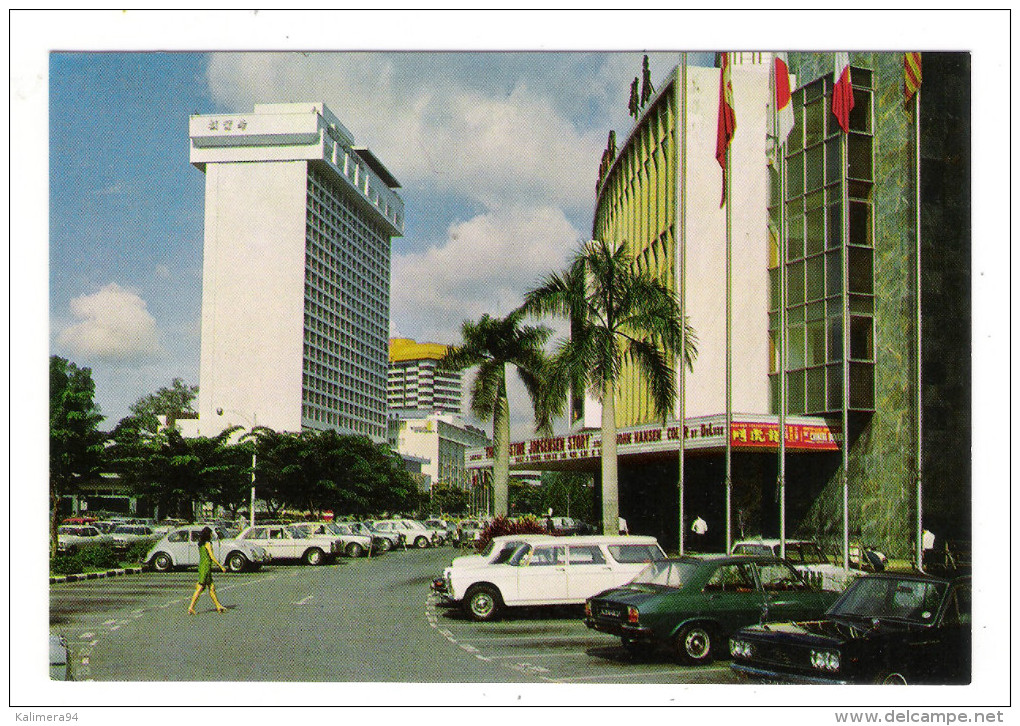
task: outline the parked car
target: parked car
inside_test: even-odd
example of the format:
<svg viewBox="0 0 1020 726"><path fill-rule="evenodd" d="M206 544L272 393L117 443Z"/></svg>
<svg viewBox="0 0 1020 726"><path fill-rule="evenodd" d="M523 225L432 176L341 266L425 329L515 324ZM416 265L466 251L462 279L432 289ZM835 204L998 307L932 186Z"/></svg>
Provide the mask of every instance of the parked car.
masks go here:
<svg viewBox="0 0 1020 726"><path fill-rule="evenodd" d="M290 529L299 529L307 535L314 537L325 537L338 540L340 544L340 552L352 558L367 556L373 548L373 537L353 532L347 523L323 522L302 522L290 525Z"/></svg>
<svg viewBox="0 0 1020 726"><path fill-rule="evenodd" d="M805 576L809 582L819 585L822 589L838 592L845 590L848 584L861 574L859 570L844 570L842 566L831 562L826 558L821 547L816 542L807 540L788 540L786 542L786 560ZM756 539L737 542L733 546L732 554L752 554L779 557L781 552L781 543L779 539Z"/></svg>
<svg viewBox="0 0 1020 726"><path fill-rule="evenodd" d="M649 562L666 558L654 537L628 536L550 537L543 540L520 545L506 562L463 567L449 567L445 573L445 597L450 603L460 604L470 619L483 621L495 619L505 607L521 606L582 604L593 594L628 582Z"/></svg>
<svg viewBox="0 0 1020 726"><path fill-rule="evenodd" d="M341 553L341 542L333 536L309 536L299 529L295 529L291 526L280 524L271 524L246 527L237 537L238 541L253 543L265 549L273 560L301 560L310 565L316 566L325 564Z"/></svg>
<svg viewBox="0 0 1020 726"><path fill-rule="evenodd" d="M600 593L586 602L585 623L589 628L619 636L624 647L634 655L659 647L668 649L681 661L691 664L708 663L719 652L725 655L727 638L738 628L760 621L819 616L836 599L837 594L812 588L801 575L787 563L770 556L753 555L736 556L715 555L698 557L687 556L652 563L626 585Z"/></svg>
<svg viewBox="0 0 1020 726"><path fill-rule="evenodd" d="M79 525L68 524L59 526L57 530L58 552L72 553L84 546L103 544L112 544L112 536L103 533L96 527L92 525Z"/></svg>
<svg viewBox="0 0 1020 726"><path fill-rule="evenodd" d="M152 566L154 570L161 572L169 571L175 568L197 566L199 561L198 538L205 526L196 525L174 528L149 550L144 561ZM233 572L239 572L258 569L272 560L265 549L253 543L225 537L223 530L212 526L212 537L211 541L214 555L223 566Z"/></svg>
<svg viewBox="0 0 1020 726"><path fill-rule="evenodd" d="M450 566L444 570L444 576L433 581L433 590L441 594L446 592L447 571L451 568L468 568L494 564L501 564L507 562L520 545L552 539L552 535L503 535L491 538L481 553L455 557Z"/></svg>
<svg viewBox="0 0 1020 726"><path fill-rule="evenodd" d="M350 528L352 532L372 537L374 550L381 552L387 552L393 549L404 546L405 540L402 534L397 532L385 532L373 528L369 522L346 522L341 525Z"/></svg>
<svg viewBox="0 0 1020 726"><path fill-rule="evenodd" d="M384 532L395 532L403 535L407 544L420 548L426 548L437 543L435 533L427 529L421 524L405 519L378 520L373 523L375 528Z"/></svg>
<svg viewBox="0 0 1020 726"><path fill-rule="evenodd" d="M159 535L150 527L138 524L121 524L113 529L109 534L112 538L112 543L114 548L123 550L139 542L153 542L159 539Z"/></svg>
<svg viewBox="0 0 1020 726"><path fill-rule="evenodd" d="M456 526L444 519L432 517L427 519L422 522L427 528L438 531L441 535L443 543L450 542L454 542L456 535Z"/></svg>
<svg viewBox="0 0 1020 726"><path fill-rule="evenodd" d="M461 521L458 525L456 543L459 547L474 546L477 541L480 537L485 527L485 523L477 519L467 519Z"/></svg>
<svg viewBox="0 0 1020 726"><path fill-rule="evenodd" d="M906 574L869 574L855 581L820 619L745 627L730 638L731 667L737 672L752 678L778 682L836 684L855 683L897 684L968 684L971 676L971 577L940 577Z"/></svg>

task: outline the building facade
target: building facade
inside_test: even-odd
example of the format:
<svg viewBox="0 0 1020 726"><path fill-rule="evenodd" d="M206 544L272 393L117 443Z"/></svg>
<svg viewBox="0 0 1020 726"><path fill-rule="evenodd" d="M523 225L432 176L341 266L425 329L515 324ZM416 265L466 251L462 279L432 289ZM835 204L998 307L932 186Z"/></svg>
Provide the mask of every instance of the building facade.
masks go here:
<svg viewBox="0 0 1020 726"><path fill-rule="evenodd" d="M444 414L459 415L462 411L462 371L439 371L439 362L447 353L449 346L435 343L419 343L411 339L395 338L389 340L389 365L387 385L387 401L391 416L399 412L417 412L424 411Z"/></svg>
<svg viewBox="0 0 1020 726"><path fill-rule="evenodd" d="M256 105L253 112L190 117L191 163L205 173L205 220L201 352L198 406L201 433L209 435L231 425L263 425L279 431L330 429L386 440L386 387L390 293L390 240L402 234L404 210L397 181L370 150L355 145L353 136L323 103Z"/></svg>
<svg viewBox="0 0 1020 726"><path fill-rule="evenodd" d="M904 53L850 53L854 103L845 144L831 110L834 81L832 53L790 53L795 124L783 151L775 152L769 106L771 53L733 53L732 80L737 127L731 143L731 195L721 207L722 173L715 157L720 69L677 66L644 106L618 149L612 139L600 174L592 236L625 243L639 270L648 271L676 293L697 336L698 359L683 379L683 427L679 399L673 422L657 421L641 374L632 366L624 367L616 402L620 450L619 505L632 530L658 535L673 548L696 516L710 522L703 544L717 551L730 536L777 535L783 519L786 533L834 542L842 539L844 491L848 499L848 534L897 556L911 557L919 524L948 539L970 537L970 376L969 57L965 54L924 54L924 81L917 110L904 103ZM512 467L585 469L597 475L599 406L586 399L572 410L571 435L512 444ZM484 471L492 453L479 450L469 454L470 465ZM780 415L786 416L786 455L779 458ZM682 503L678 476L680 441L684 442ZM733 464L731 486L727 486L724 456ZM781 472L786 506L779 511Z"/></svg>
<svg viewBox="0 0 1020 726"><path fill-rule="evenodd" d="M469 425L457 415L434 413L417 417L391 417L389 424L389 435L388 442L393 449L402 455L408 455L424 460L421 471L426 475L431 485L444 484L467 490L472 481L466 465L466 451L486 446L490 443L484 431Z"/></svg>

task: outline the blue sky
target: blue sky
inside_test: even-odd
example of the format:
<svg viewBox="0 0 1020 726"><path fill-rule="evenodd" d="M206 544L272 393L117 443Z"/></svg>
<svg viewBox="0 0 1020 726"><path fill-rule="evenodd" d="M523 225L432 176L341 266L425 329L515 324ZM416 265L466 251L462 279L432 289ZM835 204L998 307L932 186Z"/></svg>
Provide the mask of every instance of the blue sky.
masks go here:
<svg viewBox="0 0 1020 726"><path fill-rule="evenodd" d="M631 79L640 73L643 53L153 53L75 53L50 55L50 345L53 352L92 369L106 425L115 425L134 401L179 377L198 384L204 176L188 162L188 114L250 110L256 102L325 100L354 134L357 142L371 147L400 181L407 211L405 237L393 240L391 334L454 343L463 318L509 311L542 275L559 268L590 228L596 170L610 127L625 135L629 125L626 107ZM679 53L651 53L650 63L655 83L677 66ZM711 64L711 53L697 57Z"/></svg>

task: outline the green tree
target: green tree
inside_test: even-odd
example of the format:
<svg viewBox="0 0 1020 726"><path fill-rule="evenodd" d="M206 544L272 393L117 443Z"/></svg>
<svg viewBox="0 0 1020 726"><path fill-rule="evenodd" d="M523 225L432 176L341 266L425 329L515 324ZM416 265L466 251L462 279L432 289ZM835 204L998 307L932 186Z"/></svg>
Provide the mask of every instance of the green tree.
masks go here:
<svg viewBox="0 0 1020 726"><path fill-rule="evenodd" d="M511 480L509 484L509 509L511 514L515 516L526 514L541 515L544 511L542 507L543 501L541 487L534 486L529 483Z"/></svg>
<svg viewBox="0 0 1020 726"><path fill-rule="evenodd" d="M194 415L193 403L198 393L198 385L186 385L181 378L175 378L169 387L160 388L155 393L144 396L129 407L130 415L127 419L135 419L138 427L154 433L160 429L158 416L165 416L167 426L173 427L177 419L183 414Z"/></svg>
<svg viewBox="0 0 1020 726"><path fill-rule="evenodd" d="M560 315L571 322L571 337L558 346L550 365L544 409L555 413L561 411L573 387L581 386L591 392L602 404L602 527L605 534L617 533L618 519L617 429L615 405L618 384L625 361L632 361L645 373L656 412L665 419L672 410L676 392L675 368L671 365L686 338L684 364L691 368L696 354L696 337L688 322L681 322L676 296L661 282L638 270L624 245L596 239L580 247L567 271L548 276L538 288L528 293L522 310L535 315Z"/></svg>
<svg viewBox="0 0 1020 726"><path fill-rule="evenodd" d="M95 385L89 368L82 368L62 358L53 355L50 359L50 504L51 508L50 545L51 556L56 554L57 537L56 531L60 521L60 505L64 497L75 493L81 484L86 483L98 476L102 468L105 435L97 430L103 418L95 401Z"/></svg>
<svg viewBox="0 0 1020 726"><path fill-rule="evenodd" d="M508 510L509 450L509 407L506 384L506 369L508 365L514 366L530 397L534 408L537 431L550 431L552 418L543 407L543 381L546 358L543 348L552 331L544 326L527 326L522 324L523 313L518 309L502 319L484 315L477 322L465 321L462 325L463 343L450 349L440 363L444 370L460 370L477 366L471 392L471 410L480 418L492 417L494 445L493 505L496 516L506 515Z"/></svg>
<svg viewBox="0 0 1020 726"><path fill-rule="evenodd" d="M599 519L595 509L593 484L591 475L579 472L559 471L544 471L542 477L540 513L545 513L551 508L556 516L568 516L590 523Z"/></svg>
<svg viewBox="0 0 1020 726"><path fill-rule="evenodd" d="M431 510L444 514L463 514L468 510L469 496L467 491L460 488L444 482L433 485L431 493Z"/></svg>

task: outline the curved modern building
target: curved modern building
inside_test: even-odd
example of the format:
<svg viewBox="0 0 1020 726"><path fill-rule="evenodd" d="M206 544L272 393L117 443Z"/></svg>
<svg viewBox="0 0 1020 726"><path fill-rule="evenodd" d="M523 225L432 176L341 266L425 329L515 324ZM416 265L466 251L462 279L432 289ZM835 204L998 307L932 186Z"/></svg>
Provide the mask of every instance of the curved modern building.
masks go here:
<svg viewBox="0 0 1020 726"><path fill-rule="evenodd" d="M911 558L920 524L946 539L970 537L970 376L969 57L965 54L924 54L924 81L918 102L904 104L904 53L850 53L854 104L844 145L832 109L833 53L790 53L795 124L783 152L775 152L769 100L772 53L733 53L731 68L737 128L731 143L731 197L722 206L722 170L715 159L720 69L678 65L641 109L617 149L611 140L600 171L592 236L625 243L637 266L676 291L698 339L695 367L683 376L683 394L670 421L657 420L643 379L633 365L625 368L616 404L620 451L620 508L632 531L656 534L675 549L682 524L690 547L720 550L730 536L797 534L839 543L844 529L844 492L850 537ZM516 443L511 467L598 469L600 411L594 400L575 401L570 436ZM680 496L680 418L684 418L683 501ZM700 517L709 523L706 535L691 535L690 522ZM780 457L780 420L787 424L785 455ZM486 468L487 451L473 455L473 466ZM786 507L779 506L782 474Z"/></svg>

